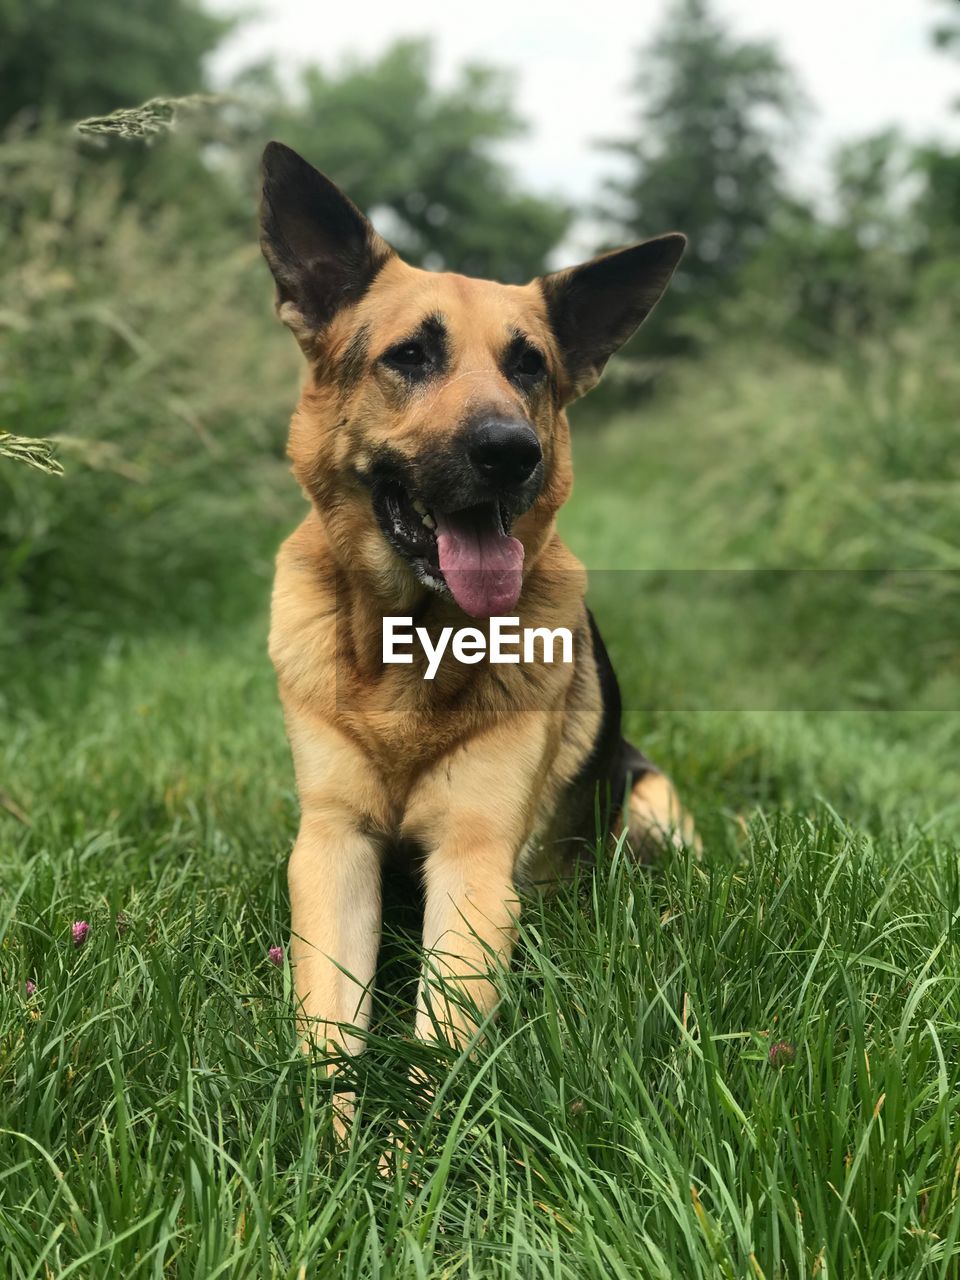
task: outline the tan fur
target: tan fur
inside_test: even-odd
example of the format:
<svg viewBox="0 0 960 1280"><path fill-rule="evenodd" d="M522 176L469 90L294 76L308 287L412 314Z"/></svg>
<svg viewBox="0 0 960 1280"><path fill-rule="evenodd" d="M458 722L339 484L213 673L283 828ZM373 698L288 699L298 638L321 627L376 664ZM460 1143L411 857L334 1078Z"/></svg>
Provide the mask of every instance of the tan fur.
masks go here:
<svg viewBox="0 0 960 1280"><path fill-rule="evenodd" d="M519 911L517 876L546 874L558 800L588 754L601 718L601 700L583 599L586 574L555 533L555 514L572 489L568 419L547 396L533 414L547 478L539 497L513 528L525 546L524 587L515 611L523 627L569 627L576 637L576 665L461 666L446 663L432 683L422 680L424 664L384 666L381 659L381 616L418 610L418 621L433 626L464 624L453 603L425 591L382 537L355 469L382 442L413 457L434 443L439 449L474 404L506 413L523 411L518 392L499 369L496 356L513 325L536 338L560 387L564 377L540 290L418 271L392 256L360 301L338 313L320 338L297 331L313 369L291 424L290 451L295 473L313 503L311 511L279 552L270 639L295 766L302 816L289 874L293 922L292 956L303 1036L355 1051L361 1037L343 1026L366 1027L380 931L380 856L385 843L411 839L424 850L426 964L417 1017L417 1033L461 1040L473 1023L464 1010L435 1000L433 976L452 980L482 1015L494 1005L491 967L509 958ZM333 375L361 330L374 354L397 342L429 312L443 312L452 341L450 373L426 398L399 399L388 374L375 366L345 391ZM629 802L639 832L670 825L679 814L657 774Z"/></svg>
<svg viewBox="0 0 960 1280"><path fill-rule="evenodd" d="M683 807L673 783L661 772L653 771L640 778L631 789L626 808L629 842L638 856L669 843L679 848L689 846L700 852L700 840L690 816Z"/></svg>
<svg viewBox="0 0 960 1280"><path fill-rule="evenodd" d="M362 566L380 577L386 597L402 599L407 573L397 582L398 561L377 530L366 491L350 474L350 465L380 443L414 457L429 443L442 449L473 405L506 413L524 410L520 395L499 369L495 354L512 327L519 324L548 352L558 381L563 376L541 294L535 286L506 286L456 275L423 272L392 256L358 305L340 312L314 349L315 376L305 389L291 425L289 448L295 474L321 511L332 558L344 565ZM345 398L328 374L341 361L357 331L368 330L370 350L383 351L415 327L423 315L434 311L456 318L452 367L441 388L425 401L416 397L398 409L390 373L376 370ZM552 535L554 516L573 488L567 418L545 402L535 423L544 453L544 465L549 481L538 502L517 523L513 532L524 544L529 565Z"/></svg>

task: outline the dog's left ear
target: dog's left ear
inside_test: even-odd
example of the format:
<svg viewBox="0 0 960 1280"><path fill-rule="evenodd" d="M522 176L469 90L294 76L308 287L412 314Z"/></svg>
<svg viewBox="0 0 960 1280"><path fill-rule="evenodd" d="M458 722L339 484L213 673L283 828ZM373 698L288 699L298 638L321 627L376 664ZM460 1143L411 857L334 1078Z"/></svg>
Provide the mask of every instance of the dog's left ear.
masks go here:
<svg viewBox="0 0 960 1280"><path fill-rule="evenodd" d="M539 281L547 306L550 322L559 345L568 380L566 403L586 393L596 384L609 357L626 342L652 310L664 292L687 244L684 234L672 233L600 256L582 265L541 277Z"/></svg>
<svg viewBox="0 0 960 1280"><path fill-rule="evenodd" d="M276 282L278 314L301 340L323 329L339 309L360 299L392 251L357 207L331 181L290 148L276 141L268 143L262 157L261 246Z"/></svg>

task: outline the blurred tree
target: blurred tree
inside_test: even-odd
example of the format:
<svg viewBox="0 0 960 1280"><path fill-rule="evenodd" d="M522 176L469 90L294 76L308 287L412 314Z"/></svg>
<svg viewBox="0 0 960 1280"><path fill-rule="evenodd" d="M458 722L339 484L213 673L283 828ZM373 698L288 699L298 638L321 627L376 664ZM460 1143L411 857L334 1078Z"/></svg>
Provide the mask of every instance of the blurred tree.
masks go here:
<svg viewBox="0 0 960 1280"><path fill-rule="evenodd" d="M194 0L0 0L0 129L16 117L35 118L48 113L60 119L74 119L132 105L152 96L192 93L204 87L203 61L234 24L233 20L207 14Z"/></svg>
<svg viewBox="0 0 960 1280"><path fill-rule="evenodd" d="M960 244L960 152L942 143L931 142L917 150L916 164L924 186L917 203L917 216L928 231L931 252L953 253ZM940 0L941 16L932 33L934 46L960 60L960 19L956 0ZM954 110L960 110L960 96L953 102Z"/></svg>
<svg viewBox="0 0 960 1280"><path fill-rule="evenodd" d="M933 40L937 47L954 51L960 57L960 15L957 7L956 0L939 0L939 9L941 14L933 31Z"/></svg>
<svg viewBox="0 0 960 1280"><path fill-rule="evenodd" d="M911 246L907 215L909 204L908 193L913 165L913 153L896 128L887 130L841 145L834 154L832 166L833 199L839 224L850 228L864 247L881 247L888 251L906 250Z"/></svg>
<svg viewBox="0 0 960 1280"><path fill-rule="evenodd" d="M744 270L742 296L723 312L724 324L735 323L741 330L779 336L815 354L834 355L839 338L856 339L889 326L909 302L913 285L913 255L917 241L911 205L915 191L913 151L893 128L839 147L830 167L830 195L822 210L803 200L783 201L770 225L768 236Z"/></svg>
<svg viewBox="0 0 960 1280"><path fill-rule="evenodd" d="M496 151L499 145L521 134L524 127L512 107L509 81L500 71L472 64L463 68L450 88L441 89L432 81L429 43L402 40L371 62L350 62L334 74L313 66L304 73L294 96L285 95L278 107L276 79L262 69L244 87L260 94L269 133L293 147L338 182L358 205L373 216L382 232L408 260L421 265L511 281L524 281L545 268L547 257L570 226L571 212L562 202L523 192Z"/></svg>
<svg viewBox="0 0 960 1280"><path fill-rule="evenodd" d="M675 0L660 31L639 54L633 90L637 98L636 126L629 136L600 144L621 158L625 174L606 183L610 199L602 211L620 240L641 238L675 228L687 233L691 241L670 292L689 294L683 309L708 310L716 299L728 293L739 272L765 238L783 198L783 149L802 102L792 74L770 42L738 40L727 31L706 0Z"/></svg>

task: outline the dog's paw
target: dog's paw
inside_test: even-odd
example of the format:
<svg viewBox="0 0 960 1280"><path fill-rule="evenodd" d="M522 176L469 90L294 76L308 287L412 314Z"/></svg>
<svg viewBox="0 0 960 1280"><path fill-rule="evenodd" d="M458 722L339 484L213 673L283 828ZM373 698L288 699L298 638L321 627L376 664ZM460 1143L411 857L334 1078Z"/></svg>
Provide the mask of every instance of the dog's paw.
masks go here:
<svg viewBox="0 0 960 1280"><path fill-rule="evenodd" d="M704 848L691 816L684 808L670 779L661 773L652 770L639 778L632 788L627 804L628 844L639 857L648 857L666 848L682 849L691 848L700 859Z"/></svg>
<svg viewBox="0 0 960 1280"><path fill-rule="evenodd" d="M332 1108L332 1128L335 1140L338 1146L346 1146L349 1140L349 1134L356 1110L356 1095L352 1092L334 1093Z"/></svg>

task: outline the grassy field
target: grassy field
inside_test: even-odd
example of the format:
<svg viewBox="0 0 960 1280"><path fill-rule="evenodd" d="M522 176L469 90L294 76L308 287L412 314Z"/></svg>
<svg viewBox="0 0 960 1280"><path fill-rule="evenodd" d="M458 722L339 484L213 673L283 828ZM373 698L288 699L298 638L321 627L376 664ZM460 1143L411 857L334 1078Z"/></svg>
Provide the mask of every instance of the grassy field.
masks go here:
<svg viewBox="0 0 960 1280"><path fill-rule="evenodd" d="M0 1255L10 1277L424 1276L638 1277L953 1277L960 1274L960 802L960 675L956 653L956 459L947 455L949 397L907 360L900 382L885 361L853 370L706 365L683 373L646 410L579 433L577 487L563 530L595 575L597 610L624 685L629 733L678 778L705 835L703 861L678 855L646 870L615 854L553 898L525 903L520 946L496 1020L469 1054L414 1043L402 996L416 950L394 911L387 959L397 998L383 1001L367 1054L344 1069L362 1099L346 1151L330 1142L330 1085L294 1052L289 971L268 956L286 941L285 860L297 822L292 776L266 653L266 558L248 551L209 582L196 570L182 590L202 603L171 626L87 613L5 658L0 731ZM411 1156L385 1178L377 1166L398 1125L409 1126ZM271 497L263 547L298 516L293 481L287 506ZM754 569L842 570L834 574L755 576ZM432 1084L432 1096L407 1081L412 1065Z"/></svg>

